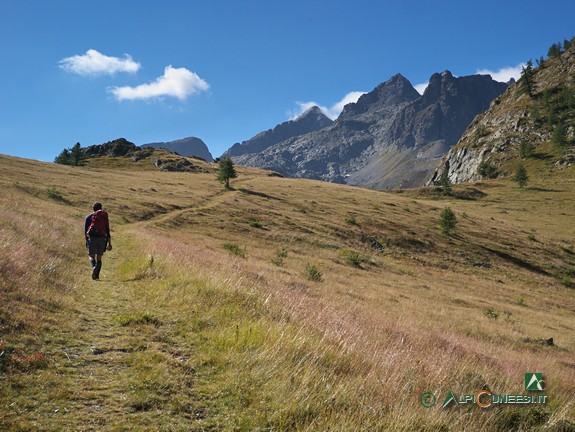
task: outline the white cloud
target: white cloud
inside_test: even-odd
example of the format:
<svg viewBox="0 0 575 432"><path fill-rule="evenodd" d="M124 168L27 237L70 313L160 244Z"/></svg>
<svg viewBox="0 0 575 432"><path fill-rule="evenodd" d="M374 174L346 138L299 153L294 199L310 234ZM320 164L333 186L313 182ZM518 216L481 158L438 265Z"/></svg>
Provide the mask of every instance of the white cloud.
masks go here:
<svg viewBox="0 0 575 432"><path fill-rule="evenodd" d="M415 90L421 95L423 95L424 92L427 87L428 87L429 83L430 82L424 82L426 83L421 83L414 86Z"/></svg>
<svg viewBox="0 0 575 432"><path fill-rule="evenodd" d="M164 69L164 74L151 83L141 85L134 87L127 86L119 87L111 87L107 90L114 95L119 100L153 99L169 96L184 100L189 96L209 89L209 84L195 73L185 68L175 68L168 66Z"/></svg>
<svg viewBox="0 0 575 432"><path fill-rule="evenodd" d="M507 83L513 77L516 81L521 77L522 69L525 65L525 63L522 63L514 67L504 67L494 71L487 69L477 69L475 74L484 75L490 75L492 79L499 82L503 82ZM422 95L429 84L429 82L424 82L426 83L421 83L414 86L420 95Z"/></svg>
<svg viewBox="0 0 575 432"><path fill-rule="evenodd" d="M71 57L65 58L59 62L60 67L68 72L80 75L112 75L118 72L122 72L135 73L140 69L141 65L133 60L130 55L126 54L124 59L120 58L107 56L93 49L89 49L84 55L76 55Z"/></svg>
<svg viewBox="0 0 575 432"><path fill-rule="evenodd" d="M526 64L522 63L514 67L505 67L498 70L494 71L487 69L478 69L476 73L484 75L490 75L495 81L502 82L508 82L512 78L518 80L521 75L522 69Z"/></svg>
<svg viewBox="0 0 575 432"><path fill-rule="evenodd" d="M356 91L348 93L341 100L330 107L327 107L313 101L303 102L296 102L297 106L297 109L290 112L290 119L292 120L296 118L302 114L310 108L314 106L318 106L326 116L333 120L337 118L342 111L345 105L351 103L355 103L365 92Z"/></svg>

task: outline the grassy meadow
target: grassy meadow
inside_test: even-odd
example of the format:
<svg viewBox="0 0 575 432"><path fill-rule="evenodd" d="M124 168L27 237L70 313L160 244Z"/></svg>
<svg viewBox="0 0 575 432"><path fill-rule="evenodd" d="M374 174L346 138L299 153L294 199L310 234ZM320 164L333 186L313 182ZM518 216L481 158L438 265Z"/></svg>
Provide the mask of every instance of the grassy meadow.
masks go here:
<svg viewBox="0 0 575 432"><path fill-rule="evenodd" d="M381 192L307 180L281 178L256 169L240 168L228 191L215 181L216 166L194 160L206 173L160 172L147 160L134 163L127 159L93 159L86 167L70 167L0 156L0 430L300 431L575 430L575 168L541 171L541 176L532 175L525 189L505 179L455 187L452 196L429 189ZM543 372L548 404L497 406L482 410L476 404L440 409L447 392L475 394L486 385L494 394L523 394L525 372ZM83 220L95 200L102 201L111 218L114 251L106 253L100 282L91 280L82 234ZM443 208L450 207L459 221L451 236L443 233L437 221ZM423 408L419 395L430 391L438 398L436 407Z"/></svg>

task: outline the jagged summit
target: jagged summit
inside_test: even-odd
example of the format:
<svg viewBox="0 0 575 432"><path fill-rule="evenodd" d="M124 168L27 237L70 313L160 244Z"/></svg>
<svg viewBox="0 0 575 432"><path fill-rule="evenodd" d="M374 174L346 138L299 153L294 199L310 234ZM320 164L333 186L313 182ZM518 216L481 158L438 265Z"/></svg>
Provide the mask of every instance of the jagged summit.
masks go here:
<svg viewBox="0 0 575 432"><path fill-rule="evenodd" d="M308 133L322 129L331 125L334 122L326 116L318 106L313 106L307 110L295 119L277 125L272 129L267 130L260 133L248 140L235 144L223 154L223 156L234 157L263 151L271 146L283 141L289 139Z"/></svg>
<svg viewBox="0 0 575 432"><path fill-rule="evenodd" d="M322 115L325 116L325 115L321 109L316 105L313 106L309 108L297 117L294 121L298 121L308 116L314 115L318 116Z"/></svg>
<svg viewBox="0 0 575 432"><path fill-rule="evenodd" d="M380 108L384 108L396 105L408 101L416 99L420 96L408 79L398 73L391 77L391 78L375 87L373 90L361 96L356 103L351 103L345 106L337 120L345 120L364 113L369 110L375 110L376 106Z"/></svg>
<svg viewBox="0 0 575 432"><path fill-rule="evenodd" d="M405 187L422 185L432 174L438 161L457 140L476 115L489 107L490 102L506 89L506 84L495 82L488 76L454 77L450 71L434 74L425 93L422 97L402 74L396 74L359 98L356 103L347 104L335 122L325 128L280 141L261 150L233 156L238 164L271 169L289 176L311 178L381 189L401 186Z"/></svg>

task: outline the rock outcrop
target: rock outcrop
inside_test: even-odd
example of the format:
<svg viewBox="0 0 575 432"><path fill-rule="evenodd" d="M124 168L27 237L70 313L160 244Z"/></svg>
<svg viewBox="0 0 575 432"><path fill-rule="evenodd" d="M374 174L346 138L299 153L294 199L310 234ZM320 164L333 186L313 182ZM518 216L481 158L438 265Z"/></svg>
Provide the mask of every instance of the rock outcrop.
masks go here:
<svg viewBox="0 0 575 432"><path fill-rule="evenodd" d="M82 149L82 151L86 157L121 157L129 155L139 149L139 147L124 138L121 138L98 145L93 145Z"/></svg>
<svg viewBox="0 0 575 432"><path fill-rule="evenodd" d="M575 160L575 150L572 146L575 140L575 73L575 39L569 48L559 55L548 59L530 72L531 96L524 77L510 86L505 93L495 99L487 111L477 116L456 145L447 154L444 161L440 163L429 183L432 184L440 179L446 160L449 167L448 177L453 184L510 175L520 155L520 145L527 143L533 147L533 152L537 153L540 146L552 141L553 132L560 126L564 129L565 142L561 149L556 149L552 152L546 151L545 158L551 158L555 167L559 169L568 167L572 156Z"/></svg>

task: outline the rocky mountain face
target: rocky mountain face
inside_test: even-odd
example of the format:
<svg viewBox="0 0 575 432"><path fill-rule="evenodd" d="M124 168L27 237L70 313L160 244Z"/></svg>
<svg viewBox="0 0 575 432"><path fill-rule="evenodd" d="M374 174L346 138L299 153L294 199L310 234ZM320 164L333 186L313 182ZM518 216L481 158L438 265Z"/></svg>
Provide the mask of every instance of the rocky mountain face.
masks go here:
<svg viewBox="0 0 575 432"><path fill-rule="evenodd" d="M223 157L237 157L245 154L261 152L271 146L285 140L325 128L333 123L319 108L315 106L307 110L294 120L291 120L278 125L272 129L260 133L248 140L235 144L223 154Z"/></svg>
<svg viewBox="0 0 575 432"><path fill-rule="evenodd" d="M362 157L363 152L375 143L375 137L390 126L401 107L420 96L407 79L398 74L369 93L365 94L354 104L348 104L335 122L326 128L280 142L259 153L252 153L233 158L238 164L259 167L276 171L288 176L318 179L343 183L349 174L356 171L356 160Z"/></svg>
<svg viewBox="0 0 575 432"><path fill-rule="evenodd" d="M259 152L248 153L233 158L238 164L255 166L276 171L289 176L310 178L380 189L391 187L408 187L422 185L430 178L442 157L457 141L465 129L478 113L488 108L490 101L504 91L507 85L493 80L488 76L473 76L457 78L447 71L440 74L434 74L423 96L419 95L407 79L398 74L361 97L356 103L348 104L333 124L320 130L282 141Z"/></svg>
<svg viewBox="0 0 575 432"><path fill-rule="evenodd" d="M575 149L573 145L575 141L575 38L569 48L555 50L554 55L543 61L539 60L541 64L508 88L506 92L496 99L487 111L477 116L458 142L449 152L432 177L430 184L439 180L444 167L448 166L448 177L452 183L476 181L486 178L494 178L511 174L515 164L520 157L532 157L529 153L551 161L550 165L560 169L575 164Z"/></svg>
<svg viewBox="0 0 575 432"><path fill-rule="evenodd" d="M82 149L83 154L87 157L123 157L131 154L140 149L135 144L123 138L119 138L99 145L93 145Z"/></svg>
<svg viewBox="0 0 575 432"><path fill-rule="evenodd" d="M158 142L145 144L140 147L165 148L172 152L178 153L179 155L191 157L198 157L209 162L213 162L213 158L206 144L201 139L194 137L185 138L168 142Z"/></svg>

